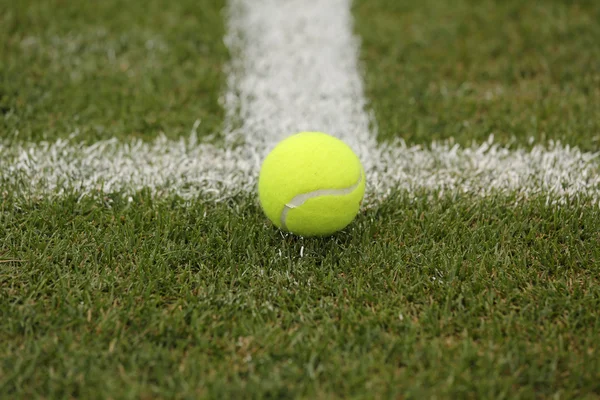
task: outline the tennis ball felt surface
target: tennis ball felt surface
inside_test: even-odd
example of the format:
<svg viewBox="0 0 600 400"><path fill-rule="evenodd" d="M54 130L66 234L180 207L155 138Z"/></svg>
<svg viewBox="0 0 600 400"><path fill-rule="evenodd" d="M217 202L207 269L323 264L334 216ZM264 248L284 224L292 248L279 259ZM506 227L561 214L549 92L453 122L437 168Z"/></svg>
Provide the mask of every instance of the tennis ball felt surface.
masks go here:
<svg viewBox="0 0 600 400"><path fill-rule="evenodd" d="M344 228L351 223L357 214L365 191L365 173L358 157L344 142L332 136L317 132L302 132L280 142L265 159L261 168L258 185L259 197L262 208L268 218L279 228L301 236L328 236Z"/></svg>

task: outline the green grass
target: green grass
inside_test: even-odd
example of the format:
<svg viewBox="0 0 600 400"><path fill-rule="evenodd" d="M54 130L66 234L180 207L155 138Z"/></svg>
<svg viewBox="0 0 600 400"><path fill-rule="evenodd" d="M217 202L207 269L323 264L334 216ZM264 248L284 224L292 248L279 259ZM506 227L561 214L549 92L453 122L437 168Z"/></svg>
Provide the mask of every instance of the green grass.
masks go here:
<svg viewBox="0 0 600 400"><path fill-rule="evenodd" d="M399 136L411 143L429 144L434 139L452 139L464 145L485 141L492 133L499 142L527 146L531 137L539 144L554 138L591 152L597 150L600 143L600 6L598 1L573 1L563 0L528 1L510 0L458 1L354 0L354 10L357 31L361 37L367 93L376 114L382 140Z"/></svg>
<svg viewBox="0 0 600 400"><path fill-rule="evenodd" d="M224 114L218 99L224 84L223 66L228 56L223 40L224 30L222 10L226 0L184 0L180 1L152 0L142 2L110 0L102 1L27 0L22 1L0 0L0 138L12 137L18 130L20 140L34 140L63 138L78 132L79 139L91 142L99 139L139 137L152 138L161 133L173 138L189 134L195 120L201 120L198 135L219 134Z"/></svg>
<svg viewBox="0 0 600 400"><path fill-rule="evenodd" d="M254 197L238 197L219 204L153 197L147 192L138 193L129 204L119 193L100 197L18 198L6 184L0 191L0 398L20 399L107 398L418 398L600 398L600 209L582 199L561 207L547 205L542 197L525 201L501 196L485 199L396 193L382 203L364 210L348 230L327 239L302 239L281 234L266 222ZM452 137L461 144L485 140L491 132L502 142L526 145L530 136L542 142L556 138L588 150L597 150L600 132L600 24L600 7L595 1L453 1L356 0L354 10L363 44L366 86L383 140L401 135L411 144ZM79 131L79 140L91 142L104 138L154 137L161 132L172 138L188 134L195 119L201 119L200 136L220 132L223 115L218 99L224 88L223 0L122 2L22 1L0 0L0 139L53 140Z"/></svg>
<svg viewBox="0 0 600 400"><path fill-rule="evenodd" d="M94 198L77 203L75 196L55 201L43 200L25 204L6 195L1 204L0 230L2 261L0 310L3 345L0 354L0 393L6 398L103 398L183 398L232 396L329 398L333 397L510 398L600 396L600 360L597 344L600 339L600 285L599 209L575 205L566 208L546 207L542 199L514 207L506 197L476 201L450 199L410 201L401 195L362 213L352 228L330 239L301 239L284 236L266 224L254 199L238 198L225 204L182 203L176 199L154 200L146 194L138 194L130 205L115 195L111 208Z"/></svg>

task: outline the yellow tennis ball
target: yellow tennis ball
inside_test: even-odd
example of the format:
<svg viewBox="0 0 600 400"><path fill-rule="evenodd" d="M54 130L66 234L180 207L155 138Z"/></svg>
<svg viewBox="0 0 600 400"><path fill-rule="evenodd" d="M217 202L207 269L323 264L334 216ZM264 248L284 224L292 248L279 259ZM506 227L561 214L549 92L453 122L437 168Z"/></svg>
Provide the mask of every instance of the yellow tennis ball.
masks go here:
<svg viewBox="0 0 600 400"><path fill-rule="evenodd" d="M344 142L332 136L317 132L302 132L280 142L265 159L261 168L258 185L260 203L266 215L277 227L301 236L328 236L344 228L351 223L357 214L365 191L365 173L358 157Z"/></svg>

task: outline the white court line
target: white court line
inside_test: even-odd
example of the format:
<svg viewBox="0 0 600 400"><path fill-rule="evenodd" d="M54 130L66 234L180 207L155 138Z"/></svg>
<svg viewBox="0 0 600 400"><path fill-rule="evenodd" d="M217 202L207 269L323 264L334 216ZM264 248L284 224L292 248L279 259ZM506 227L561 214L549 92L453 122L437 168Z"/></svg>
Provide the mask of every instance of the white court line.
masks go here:
<svg viewBox="0 0 600 400"><path fill-rule="evenodd" d="M369 201L385 198L394 189L406 190L410 193L430 192L459 194L464 193L484 196L496 193L516 194L525 197L543 195L553 202L563 202L570 198L584 196L597 205L600 198L600 176L597 155L553 143L528 150L509 150L488 142L476 147L463 148L446 143L434 143L427 149L401 143L378 146L375 141L376 133L367 111L358 65L358 41L353 35L349 0L230 0L227 41L234 57L228 71L228 84L224 97L227 116L225 134L227 144L243 142L242 146L221 148L197 141L195 134L175 142L162 138L150 143L135 141L123 144L111 139L87 147L67 140L38 144L0 145L0 184L25 196L45 196L75 190L81 193L122 191L128 194L147 187L157 194L172 193L188 198L200 195L219 199L254 190L261 160L277 141L295 131L318 130L329 132L347 141L361 157L367 173Z"/></svg>
<svg viewBox="0 0 600 400"><path fill-rule="evenodd" d="M352 31L350 0L231 0L229 24L226 40L234 55L226 100L226 109L231 113L239 113L242 122L241 127L233 131L256 148L267 149L290 134L301 131L323 131L341 138L365 158L376 146L375 137L370 132L370 120L365 110L366 104L358 62L359 45ZM229 121L234 120L238 115L229 113Z"/></svg>

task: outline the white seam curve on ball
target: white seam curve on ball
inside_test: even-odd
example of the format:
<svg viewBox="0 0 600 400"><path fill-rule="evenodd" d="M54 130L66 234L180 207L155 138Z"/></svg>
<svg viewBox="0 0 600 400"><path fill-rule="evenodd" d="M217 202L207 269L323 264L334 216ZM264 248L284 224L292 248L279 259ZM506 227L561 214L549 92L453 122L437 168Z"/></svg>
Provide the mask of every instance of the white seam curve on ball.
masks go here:
<svg viewBox="0 0 600 400"><path fill-rule="evenodd" d="M341 196L350 194L359 187L363 180L364 172L361 171L357 182L350 187L338 189L319 189L311 192L300 194L291 199L288 203L286 203L280 217L281 226L284 230L288 230L287 221L288 214L290 210L300 207L307 201L314 198L325 196Z"/></svg>

